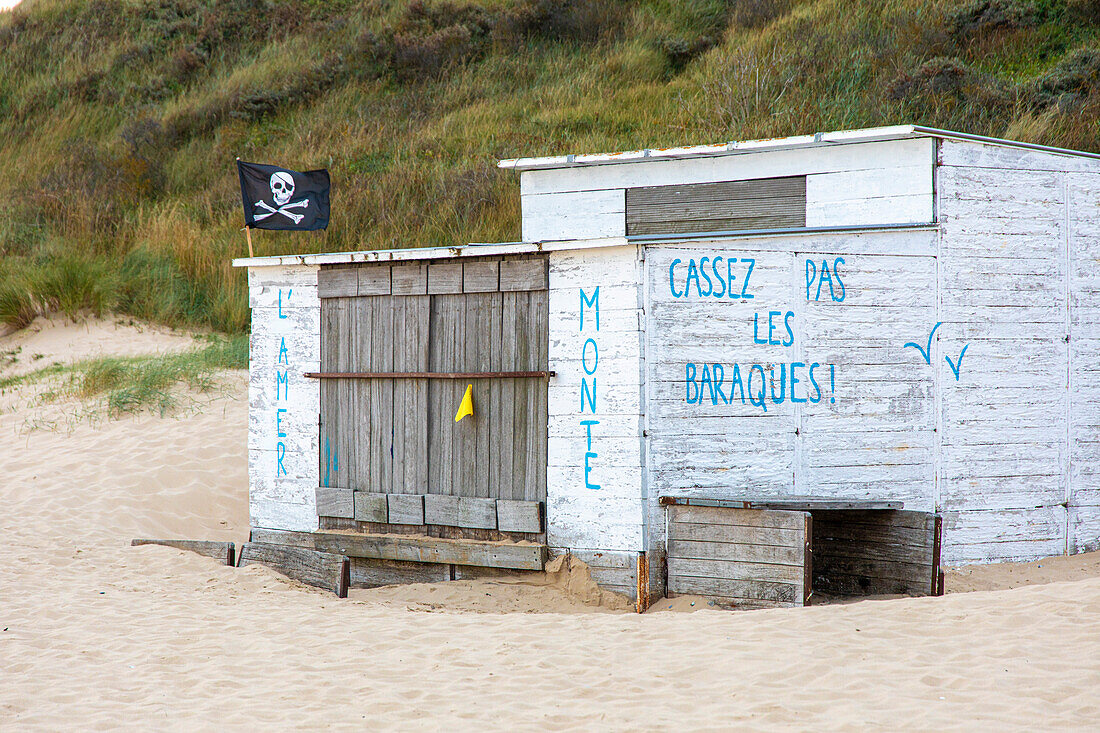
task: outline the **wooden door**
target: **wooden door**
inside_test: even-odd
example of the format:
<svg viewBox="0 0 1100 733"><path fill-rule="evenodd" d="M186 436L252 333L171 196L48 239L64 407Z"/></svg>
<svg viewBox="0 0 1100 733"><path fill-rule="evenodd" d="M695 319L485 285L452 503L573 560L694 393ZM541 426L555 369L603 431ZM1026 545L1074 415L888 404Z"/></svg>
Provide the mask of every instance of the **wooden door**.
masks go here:
<svg viewBox="0 0 1100 733"><path fill-rule="evenodd" d="M320 281L322 317L321 374L358 374L401 373L409 376L386 378L347 377L321 379L320 461L322 485L384 494L441 494L471 497L544 501L546 492L547 386L546 377L453 379L421 374L545 372L548 361L548 296L545 258L516 257L453 262L370 265L322 270ZM472 384L474 413L456 424L454 417L467 386Z"/></svg>

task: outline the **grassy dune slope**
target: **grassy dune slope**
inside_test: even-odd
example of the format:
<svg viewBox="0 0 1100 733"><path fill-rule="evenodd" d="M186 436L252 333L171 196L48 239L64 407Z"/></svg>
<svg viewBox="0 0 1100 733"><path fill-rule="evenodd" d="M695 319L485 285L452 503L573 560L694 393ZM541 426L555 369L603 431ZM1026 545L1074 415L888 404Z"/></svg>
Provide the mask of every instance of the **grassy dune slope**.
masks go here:
<svg viewBox="0 0 1100 733"><path fill-rule="evenodd" d="M233 157L300 168L329 167L334 181L331 230L314 234L256 233L257 254L416 246L519 238L518 186L514 176L493 167L498 157L669 146L909 122L1100 151L1100 0L889 0L862 4L839 0L631 0L423 0L27 0L15 12L0 15L0 248L0 320L19 325L43 310L117 309L170 324L240 332L248 326L244 276L227 264L245 251Z"/></svg>

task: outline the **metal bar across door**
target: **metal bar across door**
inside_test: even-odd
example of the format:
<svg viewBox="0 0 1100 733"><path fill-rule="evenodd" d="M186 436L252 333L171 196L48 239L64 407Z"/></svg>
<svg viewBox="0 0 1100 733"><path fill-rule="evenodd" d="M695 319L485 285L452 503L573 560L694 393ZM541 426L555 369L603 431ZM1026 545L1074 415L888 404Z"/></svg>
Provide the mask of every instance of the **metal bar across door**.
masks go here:
<svg viewBox="0 0 1100 733"><path fill-rule="evenodd" d="M548 378L556 376L556 371L497 371L495 372L307 372L303 375L308 378L325 379L387 379L410 378L441 379L473 379L496 378Z"/></svg>

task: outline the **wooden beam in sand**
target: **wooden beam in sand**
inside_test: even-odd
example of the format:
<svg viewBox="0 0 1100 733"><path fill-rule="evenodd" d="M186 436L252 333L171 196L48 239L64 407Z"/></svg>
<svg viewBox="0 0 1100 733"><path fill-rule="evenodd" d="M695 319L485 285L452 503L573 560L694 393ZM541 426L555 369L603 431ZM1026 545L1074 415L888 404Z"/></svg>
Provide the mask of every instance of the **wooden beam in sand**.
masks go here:
<svg viewBox="0 0 1100 733"><path fill-rule="evenodd" d="M263 564L292 579L333 592L340 598L346 598L350 581L350 560L347 556L304 548L258 542L248 542L242 547L240 567L252 564Z"/></svg>
<svg viewBox="0 0 1100 733"><path fill-rule="evenodd" d="M133 539L130 546L160 545L193 552L205 556L220 560L231 566L235 565L235 545L231 542L224 542L193 540L155 539Z"/></svg>

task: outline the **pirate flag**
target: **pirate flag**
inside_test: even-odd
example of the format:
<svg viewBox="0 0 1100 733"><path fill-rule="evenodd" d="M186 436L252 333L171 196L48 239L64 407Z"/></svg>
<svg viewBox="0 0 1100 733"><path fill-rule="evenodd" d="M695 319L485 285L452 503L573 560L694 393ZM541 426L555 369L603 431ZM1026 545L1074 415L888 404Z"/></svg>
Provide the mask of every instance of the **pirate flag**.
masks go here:
<svg viewBox="0 0 1100 733"><path fill-rule="evenodd" d="M237 161L246 226L252 228L275 230L315 230L327 228L329 217L329 202L330 180L327 170L297 172L274 166L248 163Z"/></svg>

